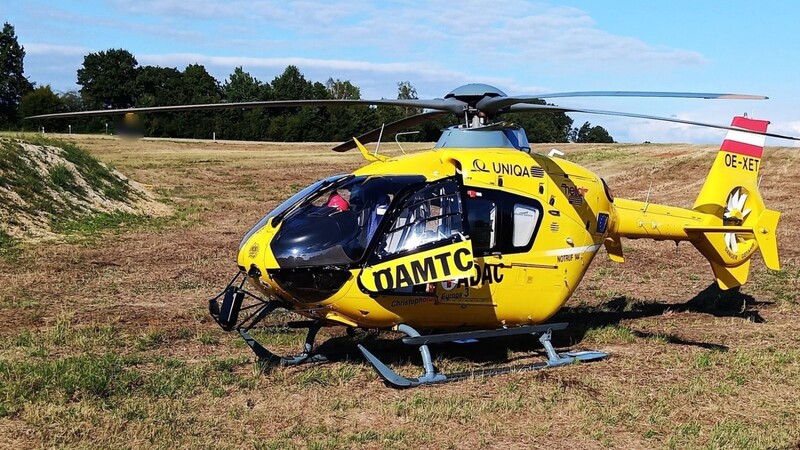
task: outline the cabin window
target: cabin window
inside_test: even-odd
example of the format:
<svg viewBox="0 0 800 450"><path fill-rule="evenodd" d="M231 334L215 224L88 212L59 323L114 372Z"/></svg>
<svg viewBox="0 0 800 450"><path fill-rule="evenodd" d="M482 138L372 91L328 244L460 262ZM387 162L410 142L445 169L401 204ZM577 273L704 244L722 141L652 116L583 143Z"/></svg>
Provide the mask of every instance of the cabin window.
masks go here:
<svg viewBox="0 0 800 450"><path fill-rule="evenodd" d="M382 257L406 251L413 251L443 241L450 241L463 235L461 202L457 185L453 180L441 183L437 183L424 188L405 199L402 208L389 229L382 237L377 248L377 253Z"/></svg>
<svg viewBox="0 0 800 450"><path fill-rule="evenodd" d="M466 188L464 197L468 231L476 256L484 256L494 253L509 254L526 252L531 248L539 225L541 221L542 211L541 204L535 199L496 190Z"/></svg>
<svg viewBox="0 0 800 450"><path fill-rule="evenodd" d="M530 205L515 203L513 209L513 215L514 219L513 230L513 247L526 247L530 242L539 219L539 210Z"/></svg>
<svg viewBox="0 0 800 450"><path fill-rule="evenodd" d="M468 221L473 248L476 252L481 251L491 251L496 245L497 223L497 210L496 203L491 200L480 198L468 199Z"/></svg>

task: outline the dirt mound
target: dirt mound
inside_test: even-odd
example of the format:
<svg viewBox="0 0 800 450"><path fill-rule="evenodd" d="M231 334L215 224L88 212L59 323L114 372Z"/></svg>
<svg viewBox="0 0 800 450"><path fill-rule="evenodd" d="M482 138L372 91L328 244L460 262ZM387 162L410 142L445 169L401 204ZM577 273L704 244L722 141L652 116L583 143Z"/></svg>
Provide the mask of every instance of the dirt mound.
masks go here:
<svg viewBox="0 0 800 450"><path fill-rule="evenodd" d="M95 159L85 151L70 143L40 138L31 140L0 138L0 233L16 238L38 239L56 236L53 225L97 213L159 216L169 214L169 208L159 202L139 184Z"/></svg>

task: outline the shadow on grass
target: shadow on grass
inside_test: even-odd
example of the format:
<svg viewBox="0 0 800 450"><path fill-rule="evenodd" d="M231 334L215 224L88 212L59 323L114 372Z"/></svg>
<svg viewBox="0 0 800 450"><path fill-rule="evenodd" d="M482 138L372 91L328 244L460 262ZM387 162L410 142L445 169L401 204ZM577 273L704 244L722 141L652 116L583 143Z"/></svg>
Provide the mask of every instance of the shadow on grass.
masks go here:
<svg viewBox="0 0 800 450"><path fill-rule="evenodd" d="M713 284L687 302L679 304L631 301L625 297L619 297L602 304L594 306L564 307L549 322L569 322L570 326L566 330L554 333L552 342L561 351L581 343L589 331L607 327L618 327L622 321L658 316L670 312L691 312L712 315L716 317L737 317L757 323L765 322L763 317L751 307L767 304L737 290L723 291ZM430 345L434 358L451 362L467 362L476 370L501 364L506 364L536 356L547 358L537 337L529 335L513 336L489 339L469 344L450 343ZM315 353L323 354L331 361L360 361L364 359L355 344L362 344L386 364L419 364L420 358L418 347L401 344L399 333L358 333L354 336L334 337L315 345ZM727 347L719 344L686 340L676 335L646 332L621 327L631 339L637 338L677 345L694 346L717 351L726 351ZM518 357L513 353L522 353Z"/></svg>
<svg viewBox="0 0 800 450"><path fill-rule="evenodd" d="M742 293L737 289L723 291L713 283L685 303L674 304L632 301L624 297L617 297L601 305L585 307L564 307L551 319L556 322L569 322L570 326L567 330L573 343L577 343L582 341L588 331L599 327L619 325L623 321L659 316L669 312L688 312L712 315L716 317L736 317L755 323L762 323L766 321L754 307L771 304L770 302L760 302L750 295ZM662 339L671 344L695 346L718 350L723 350L727 348L717 344L684 340L674 335L656 334L632 330L632 334L637 337Z"/></svg>

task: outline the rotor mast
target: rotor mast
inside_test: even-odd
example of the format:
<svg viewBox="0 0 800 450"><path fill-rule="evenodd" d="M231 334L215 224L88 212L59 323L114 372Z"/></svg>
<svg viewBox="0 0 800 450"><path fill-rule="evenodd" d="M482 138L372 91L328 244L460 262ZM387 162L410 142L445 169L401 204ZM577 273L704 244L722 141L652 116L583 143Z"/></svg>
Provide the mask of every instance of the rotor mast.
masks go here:
<svg viewBox="0 0 800 450"><path fill-rule="evenodd" d="M464 103L463 112L464 121L463 126L468 129L484 127L493 124L499 110L491 114L478 108L478 103L485 98L508 97L505 93L499 89L490 85L479 83L473 83L460 86L449 93L443 98L459 100Z"/></svg>

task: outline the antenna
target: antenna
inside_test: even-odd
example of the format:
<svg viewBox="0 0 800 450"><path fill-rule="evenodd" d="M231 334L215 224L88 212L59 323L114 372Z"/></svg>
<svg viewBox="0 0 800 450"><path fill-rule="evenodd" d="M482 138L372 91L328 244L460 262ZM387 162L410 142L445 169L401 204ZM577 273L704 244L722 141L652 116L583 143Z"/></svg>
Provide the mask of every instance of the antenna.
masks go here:
<svg viewBox="0 0 800 450"><path fill-rule="evenodd" d="M417 134L421 132L419 131L408 131L410 132L405 132L397 133L395 136L395 140L398 146L403 154L407 154L403 148L398 139L399 136L404 135Z"/></svg>
<svg viewBox="0 0 800 450"><path fill-rule="evenodd" d="M650 183L649 185L644 204L644 207L642 211L646 213L649 206L650 197L652 189L653 182L651 177ZM651 176L655 173L657 169L655 165L654 165L651 170L650 172Z"/></svg>
<svg viewBox="0 0 800 450"><path fill-rule="evenodd" d="M384 122L381 126L381 128L380 133L378 138L374 155L377 156L379 150L382 137L384 130L385 124Z"/></svg>

